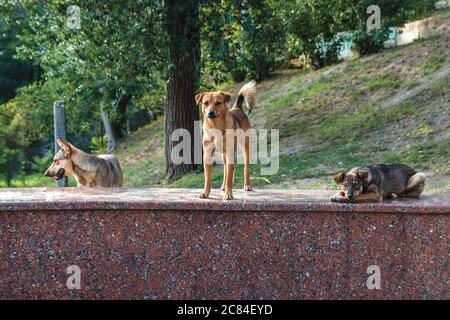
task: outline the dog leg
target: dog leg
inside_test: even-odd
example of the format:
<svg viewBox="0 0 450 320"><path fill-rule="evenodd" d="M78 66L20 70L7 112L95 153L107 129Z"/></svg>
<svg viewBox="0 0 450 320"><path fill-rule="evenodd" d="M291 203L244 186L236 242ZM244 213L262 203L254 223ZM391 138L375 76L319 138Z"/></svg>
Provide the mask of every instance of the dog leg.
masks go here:
<svg viewBox="0 0 450 320"><path fill-rule="evenodd" d="M227 164L225 152L223 155L222 153L222 158L224 171L222 187L221 185L220 189L221 191L225 191L226 182L227 172Z"/></svg>
<svg viewBox="0 0 450 320"><path fill-rule="evenodd" d="M244 191L252 191L252 187L251 183L249 167L250 155L250 142L248 138L245 139L245 140L243 157L244 155Z"/></svg>
<svg viewBox="0 0 450 320"><path fill-rule="evenodd" d="M234 174L234 159L230 158L232 156L228 155L226 160L227 162L225 190L223 198L225 200L232 200L233 198L232 190Z"/></svg>
<svg viewBox="0 0 450 320"><path fill-rule="evenodd" d="M350 202L350 200L349 200L345 197L345 193L344 192L340 192L335 195L331 197L331 201L334 202Z"/></svg>
<svg viewBox="0 0 450 320"><path fill-rule="evenodd" d="M204 186L204 190L199 196L199 198L208 198L210 194L211 188L211 176L213 164L213 160L214 150L213 145L209 144L205 144L204 147L204 154L203 158L204 164L204 178L205 182Z"/></svg>
<svg viewBox="0 0 450 320"><path fill-rule="evenodd" d="M208 198L211 190L211 179L212 165L204 163L204 180L205 178L204 190L199 196L199 198Z"/></svg>
<svg viewBox="0 0 450 320"><path fill-rule="evenodd" d="M414 175L410 177L407 183L406 190L401 195L400 193L400 197L417 197L423 192L425 184L425 178L426 178L424 173L419 172Z"/></svg>
<svg viewBox="0 0 450 320"><path fill-rule="evenodd" d="M375 192L366 192L368 193L363 193L354 198L356 202L359 202L372 201L376 201L380 202L383 201L383 198L379 193Z"/></svg>

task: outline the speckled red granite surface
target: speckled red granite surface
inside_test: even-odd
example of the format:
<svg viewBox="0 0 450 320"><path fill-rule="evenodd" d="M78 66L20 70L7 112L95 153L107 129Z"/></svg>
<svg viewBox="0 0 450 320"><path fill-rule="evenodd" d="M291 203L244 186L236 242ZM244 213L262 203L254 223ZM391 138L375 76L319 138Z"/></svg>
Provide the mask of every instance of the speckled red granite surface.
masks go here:
<svg viewBox="0 0 450 320"><path fill-rule="evenodd" d="M236 191L236 201L222 202L218 191L214 191L212 200L196 200L197 190L157 189L69 189L0 189L0 299L28 299L71 298L94 299L306 299L417 298L446 299L450 297L449 254L450 198L448 194L426 195L418 200L399 200L376 204L336 204L329 202L330 191L262 190L246 194ZM75 264L81 268L81 290L66 288L66 267ZM381 268L381 290L366 289L367 269L372 264Z"/></svg>

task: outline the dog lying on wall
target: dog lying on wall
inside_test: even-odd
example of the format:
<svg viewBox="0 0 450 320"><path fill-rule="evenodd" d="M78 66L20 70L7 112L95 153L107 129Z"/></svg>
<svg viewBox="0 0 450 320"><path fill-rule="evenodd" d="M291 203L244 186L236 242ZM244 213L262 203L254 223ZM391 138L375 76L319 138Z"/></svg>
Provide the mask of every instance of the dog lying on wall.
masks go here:
<svg viewBox="0 0 450 320"><path fill-rule="evenodd" d="M330 201L337 202L352 202L375 201L381 201L385 198L410 197L417 197L423 192L425 184L425 174L414 170L406 165L398 164L378 164L354 168L347 173L339 173L333 177L336 183L341 184L342 188L340 192L332 197Z"/></svg>
<svg viewBox="0 0 450 320"><path fill-rule="evenodd" d="M51 177L57 180L61 179L65 176L73 176L77 182L77 187L121 187L123 182L123 177L121 168L119 163L115 156L106 154L95 156L87 153L75 147L70 142L58 137L57 142L61 149L55 155L52 164L45 172L45 176Z"/></svg>

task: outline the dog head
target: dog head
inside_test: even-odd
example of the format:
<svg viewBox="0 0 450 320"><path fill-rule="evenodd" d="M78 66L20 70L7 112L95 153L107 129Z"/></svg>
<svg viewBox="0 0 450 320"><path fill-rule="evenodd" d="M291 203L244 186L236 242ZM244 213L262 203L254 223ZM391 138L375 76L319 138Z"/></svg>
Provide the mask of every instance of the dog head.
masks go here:
<svg viewBox="0 0 450 320"><path fill-rule="evenodd" d="M58 137L57 142L61 149L54 155L53 161L49 168L45 171L45 176L51 177L57 180L59 180L66 176L70 175L73 171L73 163L71 159L73 152L74 148L72 144L67 141L63 139Z"/></svg>
<svg viewBox="0 0 450 320"><path fill-rule="evenodd" d="M197 94L195 97L196 104L201 106L202 113L204 114L205 118L213 119L225 114L228 109L227 107L227 103L230 99L231 95L228 93L219 91L217 92L205 92Z"/></svg>
<svg viewBox="0 0 450 320"><path fill-rule="evenodd" d="M354 171L350 171L349 173L339 173L333 177L337 184L342 184L342 188L341 191L344 192L346 198L350 200L354 199L363 192L364 187L367 183L368 177L368 171L358 170Z"/></svg>

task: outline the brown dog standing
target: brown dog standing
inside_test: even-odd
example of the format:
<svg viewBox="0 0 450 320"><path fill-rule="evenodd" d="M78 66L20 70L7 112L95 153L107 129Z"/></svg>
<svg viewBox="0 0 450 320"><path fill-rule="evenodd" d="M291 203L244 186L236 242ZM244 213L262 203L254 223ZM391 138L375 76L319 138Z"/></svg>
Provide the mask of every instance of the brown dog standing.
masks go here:
<svg viewBox="0 0 450 320"><path fill-rule="evenodd" d="M255 104L256 83L253 81L244 85L239 92L238 96L234 105L231 109L228 109L227 104L230 99L231 95L225 92L203 92L195 96L196 103L201 106L203 116L203 132L204 168L205 182L204 191L198 196L201 198L208 198L211 190L211 177L214 152L221 154L224 166L224 176L223 183L221 188L224 192L223 200L229 200L233 199L232 189L234 174L234 161L236 153L236 148L239 141L243 148L244 167L244 191L252 191L249 168L250 154L250 139L251 125L247 116L242 109L244 99L250 114ZM230 131L234 134L230 140Z"/></svg>

